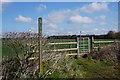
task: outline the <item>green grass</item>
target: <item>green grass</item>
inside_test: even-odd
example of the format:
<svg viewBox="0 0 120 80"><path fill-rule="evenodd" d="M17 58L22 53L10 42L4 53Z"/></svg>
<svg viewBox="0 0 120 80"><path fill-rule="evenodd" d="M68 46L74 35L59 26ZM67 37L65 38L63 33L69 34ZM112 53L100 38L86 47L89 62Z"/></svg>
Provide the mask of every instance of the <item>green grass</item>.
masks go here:
<svg viewBox="0 0 120 80"><path fill-rule="evenodd" d="M62 61L60 65L62 69L60 70L57 69L53 74L48 76L48 78L113 78L117 77L117 78L119 77L119 73L117 69L116 70L111 67L113 66L112 63L106 61L102 61L96 60L85 58L79 57L78 59L70 58L69 59L63 62ZM69 71L68 68L64 66L66 65L64 64L70 64L72 61L72 65L68 66L70 67ZM115 75L116 73L116 77Z"/></svg>
<svg viewBox="0 0 120 80"><path fill-rule="evenodd" d="M94 43L94 47L96 47L101 46L101 47L113 44L115 43L99 43L101 44L96 43L95 45ZM93 41L120 41L120 40L116 39L96 39Z"/></svg>
<svg viewBox="0 0 120 80"><path fill-rule="evenodd" d="M60 49L71 48L76 48L76 44L71 44L73 45L67 44L69 45L56 45L54 46L56 49ZM50 43L54 43L67 42L76 42L76 40L74 39L71 40L67 39L69 40L65 39L53 39L55 40L51 40ZM95 44L94 43L94 47L98 47L99 45L103 47L104 46L114 44L112 43L103 43L97 44L99 43ZM110 39L96 39L93 41L120 41L120 40ZM78 51L83 52L82 48L83 46L83 40L79 40L79 46L81 43L81 48L78 49L80 50ZM88 40L84 40L84 44L88 44ZM68 51L66 52L72 53L76 53L76 51ZM88 49L88 45L85 45L84 48L87 49ZM90 43L90 50L91 48L91 39L89 45ZM89 51L87 50L86 50L87 52ZM52 47L53 47L53 46L49 46Z"/></svg>
<svg viewBox="0 0 120 80"><path fill-rule="evenodd" d="M16 51L19 55L22 55L22 51L24 50L21 50L19 44L18 46L17 41L14 41L14 43L9 40L5 41L5 44L2 44L2 57L6 58L7 56L9 60L11 58L15 55ZM23 44L23 41L21 41L21 44ZM14 50L13 46L14 44L15 48ZM11 45L11 43L12 43L12 44ZM26 49L27 49L27 48L26 47ZM15 49L16 49L16 50L15 51Z"/></svg>
<svg viewBox="0 0 120 80"><path fill-rule="evenodd" d="M15 52L13 48L5 45L3 43L2 45L2 57L5 57L5 59L8 55L8 58L12 58L14 56Z"/></svg>
<svg viewBox="0 0 120 80"><path fill-rule="evenodd" d="M120 41L120 39L96 39L93 41Z"/></svg>
<svg viewBox="0 0 120 80"><path fill-rule="evenodd" d="M9 47L5 45L4 44L2 45L2 54L3 56L7 56L11 58L15 53L14 49L12 47ZM66 48L76 48L76 44L72 44L71 46L69 43L68 45L55 45L55 46L49 46L49 49L53 49L55 47L55 49L66 49ZM54 39L54 40L50 40L50 43L56 42L55 43L59 43L59 42L75 42L76 40L75 39L71 39L69 40L69 39ZM95 39L95 41L114 41L114 40L110 40L110 39ZM106 46L106 45L110 45L111 43L104 43L104 44L100 44L100 46ZM76 51L65 51L69 53L76 53ZM19 52L20 55L22 52L20 51L20 49L17 50ZM95 47L97 47L99 44L94 44ZM85 43L88 43L88 40L86 40L84 41ZM82 50L81 50L82 48L79 48L79 51L82 52ZM6 41L7 44L9 44L9 41ZM85 48L88 48L88 45L85 46ZM82 44L83 45L83 42L81 41L80 44ZM90 43L90 48L91 48L91 43ZM20 46L16 46L16 48ZM20 42L23 43L24 41ZM120 41L120 40L117 40L117 41ZM32 41L31 41L32 42ZM91 41L90 42L91 42Z"/></svg>
<svg viewBox="0 0 120 80"><path fill-rule="evenodd" d="M59 66L62 68L58 70L57 68L54 73L48 76L48 78L115 78L120 76L118 75L120 75L118 71L119 71L120 67L118 67L118 69L114 69L113 68L114 65L110 62L106 61L102 60L104 61L95 60L90 58L84 58L80 57L77 59L76 59L72 57L68 58L59 63ZM2 56L6 56L4 57L8 56L8 58L12 58L14 56L15 52L13 48L11 47L9 47L3 44L2 47ZM75 40L55 40L55 42L75 42ZM69 48L70 46L71 45L59 45L61 46L56 46L56 48L61 48L61 49L65 48ZM17 50L19 53L19 54L23 53L19 50L21 49L17 49ZM74 48L75 48L76 45L72 45L71 47ZM69 68L64 65L68 64L70 68L68 69ZM16 46L16 48L18 47L20 46ZM72 54L74 52L73 50ZM7 41L6 43L8 43ZM88 47L87 45L86 47ZM87 40L86 41L87 43Z"/></svg>

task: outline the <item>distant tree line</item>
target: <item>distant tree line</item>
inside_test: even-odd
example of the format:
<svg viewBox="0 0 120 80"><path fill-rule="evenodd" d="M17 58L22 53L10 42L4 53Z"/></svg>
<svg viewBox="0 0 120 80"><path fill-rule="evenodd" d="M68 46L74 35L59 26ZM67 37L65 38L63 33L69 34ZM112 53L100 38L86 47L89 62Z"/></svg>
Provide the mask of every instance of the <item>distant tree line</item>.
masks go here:
<svg viewBox="0 0 120 80"><path fill-rule="evenodd" d="M120 39L120 32L109 31L107 34L103 35L81 35L81 37L92 37L92 36L96 39ZM49 38L54 39L75 39L76 37L80 37L80 35L62 35L58 36L49 36L48 39L51 39Z"/></svg>
<svg viewBox="0 0 120 80"><path fill-rule="evenodd" d="M120 39L120 32L116 32L116 33L112 31L109 31L107 35L108 38L113 39Z"/></svg>
<svg viewBox="0 0 120 80"><path fill-rule="evenodd" d="M96 39L120 39L120 32L109 31L107 34L102 35L66 35L52 36L47 37L45 38L52 39L76 39L76 37L81 37L79 36L84 37L92 37L93 36L95 40ZM36 35L35 39L36 38L37 40L38 36L38 33L31 33L32 35ZM20 33L15 33L19 35L18 36L12 39L17 39L17 37L18 37L22 34ZM2 36L2 40L6 39L7 38L9 41L9 35L8 37L4 38L4 36ZM30 33L23 32L23 34L28 34ZM10 34L15 32L11 32L8 34ZM29 37L32 38L32 36ZM23 38L26 39L26 37ZM22 38L22 37L21 36L21 38Z"/></svg>

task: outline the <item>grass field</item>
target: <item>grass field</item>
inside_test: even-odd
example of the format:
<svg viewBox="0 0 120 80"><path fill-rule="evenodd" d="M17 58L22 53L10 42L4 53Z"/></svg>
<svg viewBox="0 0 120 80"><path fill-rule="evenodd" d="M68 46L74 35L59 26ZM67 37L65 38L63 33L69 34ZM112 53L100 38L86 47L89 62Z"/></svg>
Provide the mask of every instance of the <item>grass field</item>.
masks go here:
<svg viewBox="0 0 120 80"><path fill-rule="evenodd" d="M110 62L102 61L97 60L97 61L93 59L88 58L84 58L80 57L78 59L74 59L72 56L71 58L69 58L66 60L65 60L58 65L62 68L59 70L60 69L55 70L55 72L47 77L50 78L83 78L87 79L85 78L89 79L96 78L102 78L100 79L105 78L118 78L119 76L119 71L117 69L113 69L113 66ZM67 65L69 66L64 66Z"/></svg>
<svg viewBox="0 0 120 80"><path fill-rule="evenodd" d="M74 39L69 40L71 39L55 39L50 41L52 42L50 43L54 43L67 42L76 42L76 40ZM69 45L55 45L55 48L59 49L70 48L75 48L76 46L76 44L71 44L73 45L67 44ZM120 40L112 39L96 39L93 41L120 41ZM95 45L94 43L94 47L98 47L100 45L100 46L104 46L109 45L114 43L101 43L101 44L96 43ZM82 48L83 46L83 40L79 40L79 46L81 43L81 48L79 48L79 51L83 52ZM84 44L88 44L88 40L84 40ZM84 48L87 49L88 49L88 45L84 45ZM67 52L73 53L77 52L75 51L69 51ZM90 39L90 44L89 42L90 46L89 46L91 50L91 41ZM86 50L87 52L89 51L87 50Z"/></svg>
<svg viewBox="0 0 120 80"><path fill-rule="evenodd" d="M62 61L57 65L61 68L57 69L55 69L54 73L51 73L53 74L47 76L47 78L119 78L119 70L118 70L120 67L120 66L114 66L114 64L113 64L109 61L101 60L103 61L93 59L92 57L91 59L91 56L86 57L88 58L78 57L78 59L77 59L72 56L73 57L68 58L64 58L66 59ZM11 47L9 47L3 44L2 47L2 53L3 55L1 56L6 57L7 55L9 59L10 58L14 57L15 52L13 48ZM60 39L60 40L55 39L56 40L50 42L54 43L52 42L75 42L75 40L64 40ZM60 46L56 46L56 48L62 48L60 49L66 48L70 48L70 45L58 45ZM18 52L21 56L22 52L20 49L17 49ZM77 46L75 45L71 45L71 48L75 48ZM103 40L98 40L101 41L105 41ZM16 46L16 48L18 47L20 46ZM48 69L50 69L49 67L48 65ZM70 52L72 53L75 51ZM87 42L87 41L88 40L84 41ZM53 64L52 62L51 65ZM107 41L109 41L108 39ZM86 47L88 47L87 45Z"/></svg>
<svg viewBox="0 0 120 80"><path fill-rule="evenodd" d="M14 56L15 51L14 50L12 47L9 47L5 45L4 44L2 45L2 55L4 57L8 56L10 59L12 56ZM76 44L72 44L71 46L69 43L68 45L55 45L55 46L49 46L49 48L55 47L56 49L65 49L65 48L76 48ZM54 40L50 40L50 43L60 43L60 42L76 42L76 40L75 39L54 39ZM95 41L115 41L115 40L110 40L110 39L95 39ZM104 44L101 44L101 46L105 46L108 45L109 43L104 43ZM70 53L76 53L76 51L65 51ZM20 49L17 49L17 51L19 52L20 55L22 52L20 51ZM83 41L86 43L88 42L88 40ZM99 44L95 44L94 46L98 46ZM88 45L85 46L86 48L88 48ZM83 42L81 41L81 44L83 44ZM120 41L120 40L117 40L117 41ZM7 44L8 42L6 42ZM92 44L90 43L90 44ZM91 41L90 41L91 42ZM110 43L111 44L111 43ZM91 46L90 46L91 47ZM80 49L81 50L81 49Z"/></svg>

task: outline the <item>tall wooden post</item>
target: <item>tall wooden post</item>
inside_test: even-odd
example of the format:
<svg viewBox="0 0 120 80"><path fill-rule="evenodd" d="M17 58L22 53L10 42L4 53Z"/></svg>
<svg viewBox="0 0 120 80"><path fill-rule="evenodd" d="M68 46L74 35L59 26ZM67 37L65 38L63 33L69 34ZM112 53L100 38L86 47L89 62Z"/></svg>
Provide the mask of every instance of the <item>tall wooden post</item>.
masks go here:
<svg viewBox="0 0 120 80"><path fill-rule="evenodd" d="M43 72L43 68L42 61L42 18L40 17L38 21L39 22L38 26L39 24L39 58L40 64L39 62L40 66L39 64L40 68L40 76Z"/></svg>
<svg viewBox="0 0 120 80"><path fill-rule="evenodd" d="M93 51L94 47L94 37L92 35L91 40L91 51Z"/></svg>

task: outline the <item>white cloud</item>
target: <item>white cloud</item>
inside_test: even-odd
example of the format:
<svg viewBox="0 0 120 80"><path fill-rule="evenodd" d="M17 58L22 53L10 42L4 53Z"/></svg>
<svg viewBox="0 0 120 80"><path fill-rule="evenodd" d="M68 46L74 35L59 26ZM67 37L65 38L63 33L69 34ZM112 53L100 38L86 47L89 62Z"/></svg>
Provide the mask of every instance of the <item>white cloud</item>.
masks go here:
<svg viewBox="0 0 120 80"><path fill-rule="evenodd" d="M98 16L94 18L95 20L94 21L98 24L102 26L106 25L108 23L105 22L106 16L105 15L102 15Z"/></svg>
<svg viewBox="0 0 120 80"><path fill-rule="evenodd" d="M32 18L28 17L24 17L21 15L19 15L16 19L15 17L15 21L19 22L23 22L28 23L32 22Z"/></svg>
<svg viewBox="0 0 120 80"><path fill-rule="evenodd" d="M84 6L80 9L82 12L91 13L104 10L105 11L110 10L108 8L108 4L106 3L95 3L97 2L90 4Z"/></svg>
<svg viewBox="0 0 120 80"><path fill-rule="evenodd" d="M109 30L104 28L99 29L97 28L93 28L93 30L92 31L86 30L82 31L82 34L90 34L93 35L91 34L99 35L108 33Z"/></svg>
<svg viewBox="0 0 120 80"><path fill-rule="evenodd" d="M99 24L104 26L105 25L108 23L104 22L100 22Z"/></svg>
<svg viewBox="0 0 120 80"><path fill-rule="evenodd" d="M38 5L40 6L37 8L38 13L39 12L42 10L47 8L46 5L41 4L42 5Z"/></svg>
<svg viewBox="0 0 120 80"><path fill-rule="evenodd" d="M69 10L60 10L57 12L58 11L54 11L50 13L46 16L43 17L43 25L45 29L45 30L49 30L45 32L47 32L47 34L52 34L52 32L55 33L57 33L57 30L59 32L57 23L59 23L63 22L66 17L67 14L70 13L71 10L67 9ZM52 30L51 31L51 29L52 29Z"/></svg>
<svg viewBox="0 0 120 80"><path fill-rule="evenodd" d="M53 23L49 23L47 26L47 27L55 29L59 27L57 25Z"/></svg>
<svg viewBox="0 0 120 80"><path fill-rule="evenodd" d="M43 20L43 24L47 29L50 28L55 29L59 27L56 25L56 24L44 19Z"/></svg>
<svg viewBox="0 0 120 80"><path fill-rule="evenodd" d="M71 16L69 20L69 22L74 23L79 23L77 24L82 23L92 23L93 21L93 20L87 17L83 17L79 15L75 15L77 16Z"/></svg>
<svg viewBox="0 0 120 80"><path fill-rule="evenodd" d="M58 11L51 12L53 13L48 14L47 19L49 22L56 23L62 23L60 22L64 21L65 18L67 14L71 12L71 10L69 9L67 10L61 10L57 12Z"/></svg>

